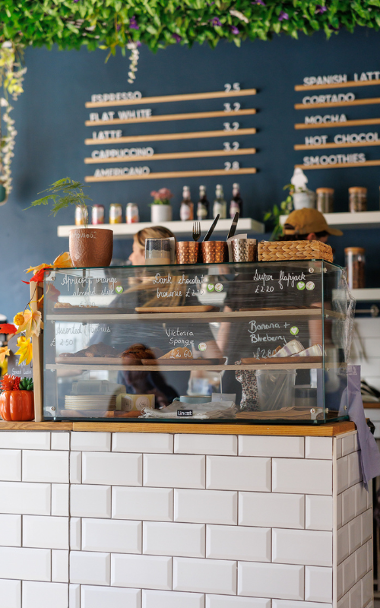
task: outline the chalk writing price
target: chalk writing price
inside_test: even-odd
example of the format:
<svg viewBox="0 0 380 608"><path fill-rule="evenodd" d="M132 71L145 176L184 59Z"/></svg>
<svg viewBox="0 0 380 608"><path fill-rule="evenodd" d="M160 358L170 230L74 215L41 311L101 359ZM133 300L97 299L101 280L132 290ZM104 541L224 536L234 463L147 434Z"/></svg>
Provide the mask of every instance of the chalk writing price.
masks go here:
<svg viewBox="0 0 380 608"><path fill-rule="evenodd" d="M233 141L235 142L229 143L231 142L223 142L224 149L227 151L234 150L238 150L240 146L239 142Z"/></svg>
<svg viewBox="0 0 380 608"><path fill-rule="evenodd" d="M233 161L235 162L225 162L224 165L225 171L235 170L239 170L240 168L240 163L237 161Z"/></svg>
<svg viewBox="0 0 380 608"><path fill-rule="evenodd" d="M229 131L234 130L238 130L240 125L239 124L238 122L233 122L232 124L229 122L223 122L224 130Z"/></svg>
<svg viewBox="0 0 380 608"><path fill-rule="evenodd" d="M224 85L225 91L226 92L230 92L231 90L238 91L240 90L240 83L236 82L231 85L232 84L227 83Z"/></svg>
<svg viewBox="0 0 380 608"><path fill-rule="evenodd" d="M270 286L268 285L266 286L260 285L256 287L255 292L256 293L270 293L274 291L274 286Z"/></svg>
<svg viewBox="0 0 380 608"><path fill-rule="evenodd" d="M228 103L224 103L224 111L226 112L239 111L241 106L239 102L238 104L237 102L232 104Z"/></svg>

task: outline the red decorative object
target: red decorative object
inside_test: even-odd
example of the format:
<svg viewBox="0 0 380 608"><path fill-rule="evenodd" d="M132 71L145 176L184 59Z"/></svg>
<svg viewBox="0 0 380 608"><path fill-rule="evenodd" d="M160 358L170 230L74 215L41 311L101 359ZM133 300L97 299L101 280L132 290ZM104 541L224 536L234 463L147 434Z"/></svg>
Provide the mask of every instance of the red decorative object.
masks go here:
<svg viewBox="0 0 380 608"><path fill-rule="evenodd" d="M0 327L0 333L9 334L16 334L17 330L17 328L14 324L10 324L6 323L7 324L1 324Z"/></svg>

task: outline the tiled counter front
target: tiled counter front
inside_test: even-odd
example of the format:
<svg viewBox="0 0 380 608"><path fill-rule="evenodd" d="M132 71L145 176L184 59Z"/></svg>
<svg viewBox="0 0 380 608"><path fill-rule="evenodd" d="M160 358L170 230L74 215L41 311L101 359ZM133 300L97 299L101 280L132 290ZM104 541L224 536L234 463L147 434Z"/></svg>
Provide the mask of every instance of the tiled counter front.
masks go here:
<svg viewBox="0 0 380 608"><path fill-rule="evenodd" d="M341 437L301 437L89 432L0 431L0 608L372 608L372 520L371 497L361 485L355 431Z"/></svg>

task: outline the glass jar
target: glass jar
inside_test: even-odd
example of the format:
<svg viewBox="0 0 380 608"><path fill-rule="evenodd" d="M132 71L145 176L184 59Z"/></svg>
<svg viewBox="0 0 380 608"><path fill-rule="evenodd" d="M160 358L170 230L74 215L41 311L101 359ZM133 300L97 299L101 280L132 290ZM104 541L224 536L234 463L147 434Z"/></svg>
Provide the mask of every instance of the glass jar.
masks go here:
<svg viewBox="0 0 380 608"><path fill-rule="evenodd" d="M349 289L359 289L365 287L365 249L358 247L349 247L345 249L345 254L348 284Z"/></svg>
<svg viewBox="0 0 380 608"><path fill-rule="evenodd" d="M361 187L350 187L349 190L349 212L360 212L367 211L367 188Z"/></svg>
<svg viewBox="0 0 380 608"><path fill-rule="evenodd" d="M316 189L317 197L317 210L324 214L325 213L333 213L334 195L334 189L330 188L321 187Z"/></svg>

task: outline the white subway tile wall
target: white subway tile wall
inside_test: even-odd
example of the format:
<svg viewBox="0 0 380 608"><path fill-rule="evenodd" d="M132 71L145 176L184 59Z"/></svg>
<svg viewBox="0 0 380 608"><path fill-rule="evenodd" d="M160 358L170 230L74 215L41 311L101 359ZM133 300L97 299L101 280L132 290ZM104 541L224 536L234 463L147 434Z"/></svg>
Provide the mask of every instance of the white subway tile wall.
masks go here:
<svg viewBox="0 0 380 608"><path fill-rule="evenodd" d="M0 608L333 608L333 572L337 583L334 608L372 608L372 520L371 497L362 486L355 432L338 439L322 438L100 432L0 432Z"/></svg>

